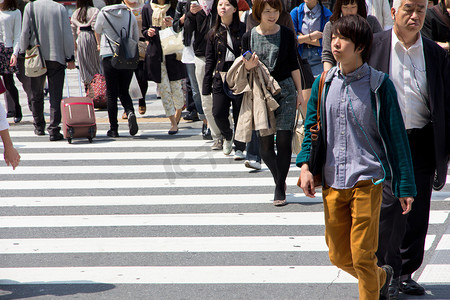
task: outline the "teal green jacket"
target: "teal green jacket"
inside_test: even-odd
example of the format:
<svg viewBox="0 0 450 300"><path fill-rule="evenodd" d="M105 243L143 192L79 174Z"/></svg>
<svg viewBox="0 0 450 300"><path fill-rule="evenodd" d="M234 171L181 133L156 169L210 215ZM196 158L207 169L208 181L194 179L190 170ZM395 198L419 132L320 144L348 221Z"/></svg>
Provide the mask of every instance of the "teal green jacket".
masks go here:
<svg viewBox="0 0 450 300"><path fill-rule="evenodd" d="M383 161L383 165L386 172L386 180L392 180L392 191L396 197L413 197L417 194L410 149L408 140L401 112L398 103L396 90L392 82L385 73L376 70L371 67L370 79L372 108L377 123L377 127L383 143L383 148L386 154L387 161ZM302 163L309 161L311 145L311 137L310 128L317 122L317 102L319 82L321 75L315 81L312 87L311 97L309 99L307 107L307 112L305 120L305 136L302 145L302 151L297 155L296 164L300 167ZM326 97L333 77L338 68L336 66L329 71L325 80L325 84L321 102L320 115L322 127L322 134L326 137L326 114L324 114Z"/></svg>

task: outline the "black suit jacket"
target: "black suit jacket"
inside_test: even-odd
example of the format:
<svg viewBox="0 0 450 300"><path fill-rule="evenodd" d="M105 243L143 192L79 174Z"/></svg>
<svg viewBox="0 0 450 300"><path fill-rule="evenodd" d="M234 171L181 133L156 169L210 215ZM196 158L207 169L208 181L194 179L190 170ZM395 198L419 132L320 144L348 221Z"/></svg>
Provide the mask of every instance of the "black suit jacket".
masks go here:
<svg viewBox="0 0 450 300"><path fill-rule="evenodd" d="M447 164L450 153L450 59L447 53L439 46L434 42L422 36L428 86L429 103L434 135L434 147L435 151L437 179L439 183L445 183L448 166ZM391 46L392 29L374 34L372 49L369 61L369 65L383 72L389 74L389 70Z"/></svg>

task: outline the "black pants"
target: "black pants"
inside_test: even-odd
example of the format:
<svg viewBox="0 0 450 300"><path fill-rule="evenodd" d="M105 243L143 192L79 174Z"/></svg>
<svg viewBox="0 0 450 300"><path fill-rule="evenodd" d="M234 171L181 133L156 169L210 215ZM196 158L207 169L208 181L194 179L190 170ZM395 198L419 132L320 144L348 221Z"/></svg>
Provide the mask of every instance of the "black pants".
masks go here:
<svg viewBox="0 0 450 300"><path fill-rule="evenodd" d="M428 228L430 205L435 166L434 143L433 131L430 123L422 129L415 129L408 131L408 136L412 157L414 169L415 182L417 190L417 195L414 199L411 212L407 215L402 215L402 211L399 200L393 196L389 185L385 186L383 193L383 201L381 206L379 238L379 247L377 252L378 262L379 265L390 264L394 270L394 277L398 277L402 275L410 275L419 268L423 260L424 252L425 240Z"/></svg>
<svg viewBox="0 0 450 300"><path fill-rule="evenodd" d="M46 125L44 115L44 95L43 91L46 78L47 77L50 97L50 124L47 129L50 135L53 135L60 132L61 112L60 107L60 103L62 99L63 90L66 66L55 61L46 61L47 73L41 76L30 78L31 89L32 91L31 108L33 116L35 129L44 130Z"/></svg>
<svg viewBox="0 0 450 300"><path fill-rule="evenodd" d="M23 89L27 95L28 101L28 105L31 112L31 101L32 97L31 80L29 77L25 76L24 57L18 55L17 59L18 73L15 75L22 84ZM14 93L7 91L5 94L5 100L7 104L7 112L14 112L15 116L18 117L16 113L18 108L20 113L21 110L20 105L18 107L15 105L19 103L19 97L17 93L17 102L16 102Z"/></svg>
<svg viewBox="0 0 450 300"><path fill-rule="evenodd" d="M139 63L137 68L134 72L142 95L142 97L139 101L139 106L146 106L145 99L146 94L148 89L148 82L147 78L146 73L144 70L144 61L139 61Z"/></svg>
<svg viewBox="0 0 450 300"><path fill-rule="evenodd" d="M5 96L6 100L7 111L14 114L15 118L16 117L22 116L20 103L19 102L19 94L14 82L13 74L4 74L6 75L2 75L5 88L6 88L6 92Z"/></svg>
<svg viewBox="0 0 450 300"><path fill-rule="evenodd" d="M221 132L222 136L227 140L233 140L233 131L230 127L229 117L230 111L230 105L232 105L232 112L234 123L234 128L236 128L238 120L242 99L230 98L222 92L218 92L214 91L212 96L213 102L212 112L216 123ZM236 152L238 150L244 151L246 144L235 140L234 143Z"/></svg>
<svg viewBox="0 0 450 300"><path fill-rule="evenodd" d="M129 88L133 74L133 70L119 70L112 67L111 62L111 57L107 57L102 60L103 68L106 82L107 94L107 104L108 114L111 130L118 130L118 121L117 116L118 110L117 99L119 98L122 105L126 113L134 112L133 102L129 94Z"/></svg>

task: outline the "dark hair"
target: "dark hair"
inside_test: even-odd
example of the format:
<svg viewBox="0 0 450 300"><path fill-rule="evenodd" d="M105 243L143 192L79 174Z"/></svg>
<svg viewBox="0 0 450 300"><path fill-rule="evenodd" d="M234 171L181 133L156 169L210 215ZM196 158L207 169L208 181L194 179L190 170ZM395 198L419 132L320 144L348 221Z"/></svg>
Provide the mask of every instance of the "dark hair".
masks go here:
<svg viewBox="0 0 450 300"><path fill-rule="evenodd" d="M122 0L105 0L105 2L106 6L120 4L122 3Z"/></svg>
<svg viewBox="0 0 450 300"><path fill-rule="evenodd" d="M233 13L233 17L232 22L229 27L230 28L230 32L234 34L239 33L239 27L240 21L239 17L238 0L228 0L228 2L237 10ZM218 14L216 20L216 21L211 31L211 37L212 39L220 27L221 25L221 18ZM218 8L218 1L216 1L217 5Z"/></svg>
<svg viewBox="0 0 450 300"><path fill-rule="evenodd" d="M16 0L4 0L4 1L1 5L1 10L8 11L12 11L18 9L18 5Z"/></svg>
<svg viewBox="0 0 450 300"><path fill-rule="evenodd" d="M89 7L93 7L93 1L91 0L77 0L76 3L76 7L80 9L78 14L77 19L80 22L85 23L88 21L87 18L87 12Z"/></svg>
<svg viewBox="0 0 450 300"><path fill-rule="evenodd" d="M334 6L332 16L330 17L330 21L333 22L340 18L342 14L342 6L344 5L353 4L353 3L357 5L357 14L363 17L363 18L367 18L367 10L365 0L337 0Z"/></svg>
<svg viewBox="0 0 450 300"><path fill-rule="evenodd" d="M252 16L259 22L261 22L261 15L264 9L266 2L271 7L277 10L281 13L283 10L283 5L281 1L282 0L254 0L252 10Z"/></svg>
<svg viewBox="0 0 450 300"><path fill-rule="evenodd" d="M372 44L373 34L371 28L366 19L361 16L357 15L348 16L342 17L335 21L332 25L332 34L339 35L350 39L355 45L355 50L359 48L363 49L361 55L363 62L367 62L370 52Z"/></svg>

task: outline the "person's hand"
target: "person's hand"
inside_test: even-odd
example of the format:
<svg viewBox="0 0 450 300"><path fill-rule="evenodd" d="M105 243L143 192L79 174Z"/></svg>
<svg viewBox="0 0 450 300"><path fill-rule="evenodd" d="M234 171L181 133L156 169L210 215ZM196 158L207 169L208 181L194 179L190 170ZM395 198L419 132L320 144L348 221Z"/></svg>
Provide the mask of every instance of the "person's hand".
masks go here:
<svg viewBox="0 0 450 300"><path fill-rule="evenodd" d="M13 67L17 65L17 56L14 54L12 54L10 61L10 66Z"/></svg>
<svg viewBox="0 0 450 300"><path fill-rule="evenodd" d="M75 62L73 61L69 61L71 62L67 62L67 69L72 70L70 69L75 69L76 65L75 67Z"/></svg>
<svg viewBox="0 0 450 300"><path fill-rule="evenodd" d="M17 150L13 147L6 147L4 151L4 159L7 165L9 166L11 165L14 171L19 164L20 160L20 156Z"/></svg>
<svg viewBox="0 0 450 300"><path fill-rule="evenodd" d="M258 65L259 59L255 52L254 52L249 60L244 59L246 58L244 56L243 59L246 70L250 70L254 68Z"/></svg>
<svg viewBox="0 0 450 300"><path fill-rule="evenodd" d="M150 38L151 37L155 36L156 32L155 28L149 28L147 32L147 34Z"/></svg>
<svg viewBox="0 0 450 300"><path fill-rule="evenodd" d="M192 3L190 7L190 10L191 14L195 15L196 14L203 9L202 8L200 5L193 3Z"/></svg>
<svg viewBox="0 0 450 300"><path fill-rule="evenodd" d="M302 93L302 91L298 91L297 94L297 101L296 106L297 104L297 109L300 109L300 106L304 103L304 99Z"/></svg>
<svg viewBox="0 0 450 300"><path fill-rule="evenodd" d="M403 211L402 214L404 215L410 212L412 208L412 203L414 202L414 198L412 197L401 197L403 198L399 198L400 203Z"/></svg>
<svg viewBox="0 0 450 300"><path fill-rule="evenodd" d="M323 34L323 33L319 31L315 31L311 33L310 32L310 36L309 34L311 40L317 40L322 38Z"/></svg>
<svg viewBox="0 0 450 300"><path fill-rule="evenodd" d="M163 23L165 27L171 27L173 23L173 18L169 16L168 16L163 19Z"/></svg>
<svg viewBox="0 0 450 300"><path fill-rule="evenodd" d="M303 164L301 168L301 175L300 173L301 181L301 187L306 197L315 198L315 194L314 179L312 174L309 170L309 168L308 164Z"/></svg>

